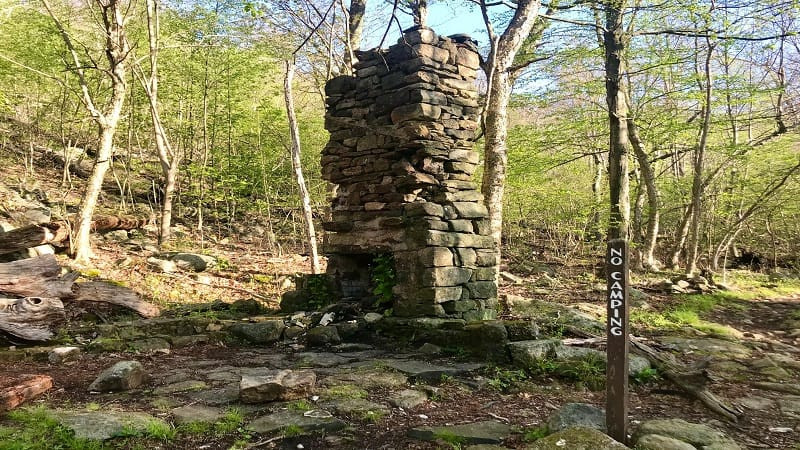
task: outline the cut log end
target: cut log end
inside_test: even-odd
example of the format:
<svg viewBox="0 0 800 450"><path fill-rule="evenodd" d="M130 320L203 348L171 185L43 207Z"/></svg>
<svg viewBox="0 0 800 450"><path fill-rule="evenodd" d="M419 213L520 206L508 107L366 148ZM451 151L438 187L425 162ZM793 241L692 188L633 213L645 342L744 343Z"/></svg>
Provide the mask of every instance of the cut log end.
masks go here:
<svg viewBox="0 0 800 450"><path fill-rule="evenodd" d="M20 379L12 380L11 386L3 386L7 383L0 384L0 413L12 410L23 403L27 401L35 398L49 390L53 387L53 381L51 377L46 375L26 375Z"/></svg>

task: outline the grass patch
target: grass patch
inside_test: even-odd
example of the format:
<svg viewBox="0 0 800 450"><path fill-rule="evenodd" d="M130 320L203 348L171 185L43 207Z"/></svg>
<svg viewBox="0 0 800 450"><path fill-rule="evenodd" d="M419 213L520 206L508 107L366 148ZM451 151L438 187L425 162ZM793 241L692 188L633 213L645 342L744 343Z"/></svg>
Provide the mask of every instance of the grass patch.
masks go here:
<svg viewBox="0 0 800 450"><path fill-rule="evenodd" d="M294 437L298 436L303 434L303 430L300 426L292 424L291 424L284 428L283 432L283 436L287 438Z"/></svg>
<svg viewBox="0 0 800 450"><path fill-rule="evenodd" d="M288 404L288 409L298 411L305 412L314 409L313 405L308 401L304 399L300 399L295 401Z"/></svg>
<svg viewBox="0 0 800 450"><path fill-rule="evenodd" d="M600 355L588 354L579 358L569 359L560 361L547 358L537 360L535 364L529 368L530 374L534 376L541 376L556 377L584 385L589 389L593 391L598 391L603 389L605 385L605 378L606 364L605 359Z"/></svg>
<svg viewBox="0 0 800 450"><path fill-rule="evenodd" d="M151 420L146 426L143 434L148 437L166 442L174 439L177 434L176 429L168 423L155 420Z"/></svg>
<svg viewBox="0 0 800 450"><path fill-rule="evenodd" d="M177 432L181 434L198 435L202 435L210 432L212 428L212 425L206 422L194 421L187 423L183 424L177 427Z"/></svg>
<svg viewBox="0 0 800 450"><path fill-rule="evenodd" d="M632 309L630 319L632 324L640 328L651 330L677 330L684 327L689 326L703 332L719 337L725 338L738 336L739 332L732 327L705 320L701 316L719 308L724 308L730 310L742 311L748 308L746 302L750 300L749 295L731 291L722 291L705 294L686 294L678 296L680 303L665 311L658 312Z"/></svg>
<svg viewBox="0 0 800 450"><path fill-rule="evenodd" d="M542 425L537 427L529 429L524 432L523 441L528 442L533 442L545 437L548 435L548 429L546 425Z"/></svg>
<svg viewBox="0 0 800 450"><path fill-rule="evenodd" d="M85 450L98 450L108 448L103 442L92 440L75 438L72 431L60 425L57 420L48 414L46 409L42 407L35 408L25 408L12 411L7 414L8 419L19 424L19 427L0 427L0 450L43 450L62 449Z"/></svg>
<svg viewBox="0 0 800 450"><path fill-rule="evenodd" d="M505 392L515 384L524 380L527 379L527 375L524 370L514 370L497 367L488 369L487 377L489 378L487 382L489 386L498 391Z"/></svg>
<svg viewBox="0 0 800 450"><path fill-rule="evenodd" d="M460 450L466 442L466 438L447 431L440 431L434 434L434 438L439 441L443 442L450 445L452 449Z"/></svg>
<svg viewBox="0 0 800 450"><path fill-rule="evenodd" d="M634 382L638 384L647 384L661 379L661 376L657 369L653 368L646 368L636 373L633 377Z"/></svg>
<svg viewBox="0 0 800 450"><path fill-rule="evenodd" d="M385 415L384 413L377 411L367 410L369 411L364 411L361 415L361 419L368 422L375 423L379 422Z"/></svg>
<svg viewBox="0 0 800 450"><path fill-rule="evenodd" d="M238 430L244 420L244 416L240 410L235 408L227 410L223 418L214 424L214 429L217 433L222 434L229 433Z"/></svg>

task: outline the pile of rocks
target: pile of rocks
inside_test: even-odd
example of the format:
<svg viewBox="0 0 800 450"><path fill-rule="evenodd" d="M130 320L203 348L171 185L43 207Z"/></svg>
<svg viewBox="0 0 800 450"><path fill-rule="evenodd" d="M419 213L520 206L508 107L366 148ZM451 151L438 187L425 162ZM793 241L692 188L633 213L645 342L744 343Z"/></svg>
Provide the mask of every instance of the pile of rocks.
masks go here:
<svg viewBox="0 0 800 450"><path fill-rule="evenodd" d="M332 204L332 220L326 222L326 252L329 256L328 272L335 280L343 298L369 295L371 290L369 268L377 255L391 254L396 274L393 308L396 315L455 317L476 320L495 316L498 253L491 237L487 211L471 177L480 159L473 148L480 111L475 83L479 60L475 42L466 36L440 37L428 28L415 28L405 32L397 44L385 50L379 49L359 53L354 76L338 76L326 84L327 103L326 128L332 134L322 156L322 176L339 187Z"/></svg>

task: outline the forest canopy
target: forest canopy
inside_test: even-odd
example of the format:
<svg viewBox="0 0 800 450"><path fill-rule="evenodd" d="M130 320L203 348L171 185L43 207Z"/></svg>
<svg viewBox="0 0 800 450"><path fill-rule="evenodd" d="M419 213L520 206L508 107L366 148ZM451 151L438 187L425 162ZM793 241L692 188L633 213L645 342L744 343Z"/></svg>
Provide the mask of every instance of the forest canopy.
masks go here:
<svg viewBox="0 0 800 450"><path fill-rule="evenodd" d="M273 246L303 242L301 202L289 150L295 146L284 100L285 60L298 70L293 84L301 162L315 220L324 216L329 188L320 177L320 153L328 139L323 124L326 80L349 71L360 47L394 44L402 28L415 24L452 29L455 19L441 15L463 10L460 25L480 42L484 75L478 76L486 120L475 148L485 156L484 171L478 175L491 210L498 197L505 249L545 251L562 258L576 255L604 241L608 230L622 230L632 241L642 267L718 268L745 255L756 255L766 265L796 266L799 242L800 102L800 9L795 2L569 2L410 2L380 3L303 0L243 2L130 1L28 2L1 0L0 5L0 111L4 128L25 131L0 134L2 148L47 149L71 163L96 157L102 148L104 126L114 128L109 177L121 195L118 205L99 200L99 208L158 215L166 197L173 198L176 219L211 234L258 232ZM66 170L62 181L65 192L80 193L86 187ZM497 79L509 86L500 117L489 97L503 94ZM164 189L172 167L175 193ZM518 43L509 34L524 30ZM493 179L502 189L491 194Z"/></svg>

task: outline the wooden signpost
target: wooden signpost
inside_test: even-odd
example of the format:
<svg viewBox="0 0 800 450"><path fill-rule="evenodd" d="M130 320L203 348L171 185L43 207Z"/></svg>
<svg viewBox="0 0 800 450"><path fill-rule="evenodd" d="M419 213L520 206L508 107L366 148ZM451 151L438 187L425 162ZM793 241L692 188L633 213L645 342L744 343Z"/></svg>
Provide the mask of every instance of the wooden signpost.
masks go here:
<svg viewBox="0 0 800 450"><path fill-rule="evenodd" d="M609 436L622 443L627 443L628 415L628 376L629 356L628 293L629 276L628 257L628 242L623 239L614 239L609 241L606 258L607 292L607 368L606 391L606 423Z"/></svg>

